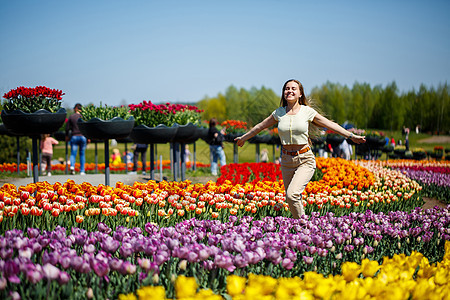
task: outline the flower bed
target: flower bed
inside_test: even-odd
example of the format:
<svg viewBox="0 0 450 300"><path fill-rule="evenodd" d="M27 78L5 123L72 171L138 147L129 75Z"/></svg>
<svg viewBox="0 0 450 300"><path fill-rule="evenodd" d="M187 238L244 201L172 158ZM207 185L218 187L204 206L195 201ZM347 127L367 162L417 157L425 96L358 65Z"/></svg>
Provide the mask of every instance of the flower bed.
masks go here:
<svg viewBox="0 0 450 300"><path fill-rule="evenodd" d="M450 162L446 161L420 161L422 162L414 161L405 160L397 162L386 162L385 165L400 171L410 178L420 183L424 187L423 192L424 196L430 197L434 197L447 203L450 203Z"/></svg>
<svg viewBox="0 0 450 300"><path fill-rule="evenodd" d="M142 227L127 228L119 226L114 230L103 223L99 223L96 230L87 231L73 226L68 233L66 228L58 227L51 231L28 228L26 233L16 229L8 231L0 238L0 254L4 263L0 269L9 291L17 290L24 296L33 291L28 286L38 285L44 280L64 285L56 295L60 296L70 292L72 286L64 286L73 280L83 294L90 288L94 289L94 293L105 298L116 297L119 291L131 291L151 282L154 275L158 275L158 280L171 295L174 287L170 284L172 275L195 276L200 287L212 289L216 293L224 293L226 277L233 272L246 278L250 274L270 275L274 278L304 276L305 272L314 271L324 275L346 273L348 262L360 262L365 258L381 262L385 256L391 257L398 252L410 255L419 250L431 263L441 261L444 255L444 244L450 237L447 231L450 224L449 209L416 210L411 213L398 212L375 214L369 211L360 214L356 213L343 217L336 217L331 214L322 217L317 214L297 220L281 217L267 217L262 220L246 217L239 219L232 216L228 222L190 219L169 227L160 227L153 223L147 223ZM352 281L356 278L361 269L353 270Z"/></svg>
<svg viewBox="0 0 450 300"><path fill-rule="evenodd" d="M113 187L102 185L76 184L72 180L51 185L45 181L18 187L6 183L0 189L0 256L0 297L49 298L73 297L82 298L96 297L101 299L134 296L150 291L149 285L160 287L156 290L168 297L180 296L178 288L192 296L192 291L211 297L221 295L240 297L250 295L254 276L269 276L281 286L289 280L297 288L313 277L327 286L334 284L351 288L358 283L367 293L370 280L358 274L370 263L375 268L384 261L386 265L386 275L381 269L374 280L379 280L380 294L385 287L380 284L392 281L388 287L397 289L409 282L407 295L416 295L424 289L437 296L442 291L433 286L425 286L422 275L438 282L448 274L445 268L438 270L431 264L444 261L445 241L450 239L450 207L425 210L416 207L421 205L421 186L401 172L387 168L380 162L317 158L317 165L321 175L308 185L303 195L306 215L298 220L291 219L285 200L283 183L276 165L270 163L230 165L222 169L222 175L217 182L194 184L190 182L136 182L131 186L119 182ZM402 272L392 266L388 258L397 257L394 262L400 261L404 256L394 256L401 253L410 256L417 264L405 263L412 269L417 290L412 288L414 282L394 279ZM235 280L246 281L236 293L228 289ZM314 286L308 293L317 293L318 284Z"/></svg>
<svg viewBox="0 0 450 300"><path fill-rule="evenodd" d="M8 173L12 173L17 172L17 163L4 163L0 165L0 172ZM110 165L110 172L126 172L126 164L124 162L114 165ZM52 164L52 174L64 174L66 166L63 164ZM91 173L95 171L96 167L95 163L85 163L85 170L87 173ZM163 170L170 169L170 160L162 160ZM104 172L105 168L105 163L97 163L97 170L100 172ZM199 162L196 162L196 168L209 168L210 165ZM22 163L20 165L20 171L27 171L27 165ZM186 162L186 167L190 169L193 165L193 162L189 161L191 162ZM79 172L80 168L80 164L76 162L75 167L75 171ZM138 160L138 171L142 170L142 162ZM146 162L146 170L149 171L150 169L150 162ZM158 159L155 163L156 168L159 169L160 163ZM128 170L132 169L133 165L132 163L128 163ZM32 169L32 163L31 166Z"/></svg>
<svg viewBox="0 0 450 300"><path fill-rule="evenodd" d="M445 244L446 252L442 261L438 265L431 264L420 252L414 252L408 256L401 254L395 254L393 258L385 257L381 265L376 261L365 259L360 264L345 262L342 266L342 274L326 277L316 272L305 272L303 278L297 277L286 277L276 279L270 276L250 274L247 278L235 275L228 275L226 293L234 299L255 299L268 297L278 299L313 299L317 298L326 299L343 299L364 298L376 298L385 299L391 297L405 299L411 297L415 299L424 299L433 294L438 299L444 299L448 294L450 251L450 242ZM198 285L194 277L177 276L175 284L175 294L178 299L223 299L219 295L215 295L211 289L198 289ZM164 287L145 286L137 290L137 294L140 300L150 296L154 299L166 299ZM136 299L133 292L127 295L120 295L118 299Z"/></svg>

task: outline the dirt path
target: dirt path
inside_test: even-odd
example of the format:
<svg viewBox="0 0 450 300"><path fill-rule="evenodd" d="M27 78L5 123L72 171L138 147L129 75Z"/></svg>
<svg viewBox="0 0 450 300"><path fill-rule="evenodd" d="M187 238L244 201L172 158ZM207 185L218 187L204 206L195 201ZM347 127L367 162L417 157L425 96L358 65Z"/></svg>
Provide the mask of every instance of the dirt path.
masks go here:
<svg viewBox="0 0 450 300"><path fill-rule="evenodd" d="M443 136L434 136L424 139L419 140L416 142L420 143L424 143L439 144L449 144L450 142L450 136L445 135Z"/></svg>
<svg viewBox="0 0 450 300"><path fill-rule="evenodd" d="M433 208L436 206L443 208L447 207L447 204L434 198L427 198L425 197L423 198L425 202L423 206L421 207L424 209L428 209Z"/></svg>

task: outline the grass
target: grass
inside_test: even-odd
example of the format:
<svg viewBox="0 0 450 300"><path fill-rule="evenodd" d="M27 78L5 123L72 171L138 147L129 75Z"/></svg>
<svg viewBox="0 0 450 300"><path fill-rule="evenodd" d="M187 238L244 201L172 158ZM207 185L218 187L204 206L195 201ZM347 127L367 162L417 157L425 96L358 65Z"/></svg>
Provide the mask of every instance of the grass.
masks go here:
<svg viewBox="0 0 450 300"><path fill-rule="evenodd" d="M256 145L254 144L247 143L241 148L238 147L238 163L249 162L256 162ZM195 144L196 152L196 161L207 164L210 164L210 154L209 145L202 140L198 140ZM157 144L155 147L155 160L160 158L160 154L163 160L170 160L170 144ZM93 142L87 145L86 154L86 162L95 162L95 150L96 146ZM60 141L60 144L54 146L54 151L53 158L56 159L65 157L65 143ZM233 163L234 144L228 143L224 143L224 149L226 156L227 163ZM105 159L104 150L104 143L97 143L97 158L99 163L104 163ZM131 151L130 148L132 144L119 143L115 146L109 146L110 154L111 156L113 148L118 148L123 154L126 146L128 151ZM272 145L260 145L260 150L267 147L269 154L269 161L273 161ZM194 144L189 145L189 150L192 154L190 159L193 160ZM147 161L149 160L150 154L147 150ZM68 159L70 156L70 147L68 147ZM79 157L77 157L77 162L79 162ZM280 152L277 150L276 155Z"/></svg>

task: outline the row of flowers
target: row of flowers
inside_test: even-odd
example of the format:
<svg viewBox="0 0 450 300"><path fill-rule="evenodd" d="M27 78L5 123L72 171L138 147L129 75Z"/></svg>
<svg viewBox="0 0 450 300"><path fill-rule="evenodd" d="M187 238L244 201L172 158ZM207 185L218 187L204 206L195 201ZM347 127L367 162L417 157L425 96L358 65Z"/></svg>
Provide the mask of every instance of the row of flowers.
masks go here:
<svg viewBox="0 0 450 300"><path fill-rule="evenodd" d="M95 117L105 120L109 120L115 117L120 117L124 119L133 116L135 120L135 125L145 125L150 127L154 127L160 124L171 126L176 123L180 125L184 125L189 123L200 124L200 119L202 111L195 106L191 105L177 104L168 103L162 104L154 104L150 101L145 100L138 104L130 104L127 106L110 106L101 104L97 107L93 105L88 105L82 109L81 113L84 120L87 121ZM26 113L33 113L40 109L45 109L53 113L60 109L62 104L61 100L64 93L60 90L53 89L43 86L32 87L19 87L8 92L3 95L6 100L2 108L9 113L15 110L21 110Z"/></svg>
<svg viewBox="0 0 450 300"><path fill-rule="evenodd" d="M110 171L115 172L123 172L127 170L131 170L133 167L133 163L128 163L128 166L123 162L116 164L110 164ZM97 165L94 163L85 163L85 172L92 172L96 171L103 172L105 169L105 163L98 163ZM13 173L17 172L17 163L4 163L0 165L0 173ZM164 170L171 168L171 160L158 160L154 162L155 169L159 169L161 163ZM66 165L62 164L52 164L52 172L56 174L65 172ZM196 162L196 168L207 168L211 165L198 162ZM23 163L19 165L20 171L27 171L27 165ZM138 161L138 165L137 170L139 171L143 170L143 166L141 161ZM145 170L150 172L151 165L147 160ZM193 162L189 161L190 162L186 162L186 168L193 168ZM76 162L75 167L75 171L79 172L80 168L80 164ZM32 163L31 166L32 169Z"/></svg>
<svg viewBox="0 0 450 300"><path fill-rule="evenodd" d="M61 101L64 94L61 90L53 89L43 86L38 86L34 88L24 87L23 86L15 89L11 90L2 96L7 100L3 105L3 109L8 111L21 110L26 113L32 113L40 109L46 109L51 112L56 112L61 106Z"/></svg>
<svg viewBox="0 0 450 300"><path fill-rule="evenodd" d="M423 195L427 197L433 197L450 204L450 161L413 161L403 160L401 161L391 162L386 162L383 164L393 169L400 171L410 178L418 182L424 187L423 191Z"/></svg>
<svg viewBox="0 0 450 300"><path fill-rule="evenodd" d="M257 299L269 297L271 299L357 299L369 298L382 299L392 298L397 299L421 299L430 298L431 295L437 299L443 299L449 295L450 269L450 242L446 242L445 248L446 252L441 262L437 264L431 264L420 252L414 252L407 256L403 254L396 254L391 258L385 256L381 265L376 261L364 259L360 265L353 262L346 262L342 264L342 274L326 277L316 272L307 272L301 277L280 278L276 279L270 276L249 274L247 278L235 275L228 275L226 282L226 294L232 299ZM182 275L175 279L175 294L177 299L223 299L220 295L215 295L211 289L200 289L194 277L186 277ZM167 299L165 289L161 286L145 286L136 290L137 298L134 293L118 295L120 300L155 299Z"/></svg>
<svg viewBox="0 0 450 300"><path fill-rule="evenodd" d="M85 290L96 285L103 285L103 289L93 291L106 298L113 298L119 290L128 289L134 290L156 278L171 293L171 278L176 274L196 277L200 286L221 293L220 286L232 272L245 278L251 273L271 276L275 278L301 276L307 272L314 271L327 276L343 273L347 281L356 280L362 268L348 262L360 263L366 258L378 262L399 252L414 255L414 251L420 251L432 264L442 260L445 253L444 242L450 240L450 206L445 209L415 210L411 213L397 212L375 214L368 210L364 213L355 213L341 217L313 214L297 220L281 217L267 217L262 220L246 217L239 219L232 216L228 222L190 219L169 227L160 227L153 223L148 223L143 227L128 228L119 226L114 230L100 222L96 231L88 231L74 227L68 232L67 228L59 227L52 231L29 228L24 232L18 229L7 231L0 238L0 270L6 291L30 291L29 285L39 283L43 278L63 284L73 283L80 286L76 290ZM373 276L378 270L372 266L368 272ZM412 276L415 272L417 264L411 267ZM421 256L415 259L418 264L421 260ZM429 274L429 270L425 268L422 272Z"/></svg>

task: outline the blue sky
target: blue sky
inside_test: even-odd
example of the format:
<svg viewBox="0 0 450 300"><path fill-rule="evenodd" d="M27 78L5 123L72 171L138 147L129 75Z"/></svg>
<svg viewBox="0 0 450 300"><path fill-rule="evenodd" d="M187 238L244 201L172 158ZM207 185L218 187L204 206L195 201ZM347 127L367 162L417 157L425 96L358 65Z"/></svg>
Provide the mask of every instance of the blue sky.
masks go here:
<svg viewBox="0 0 450 300"><path fill-rule="evenodd" d="M254 1L236 0L144 1L10 1L2 0L0 5L0 94L20 86L44 85L64 91L63 106L72 107L76 102L115 105L150 100L154 102L193 102L222 93L232 84L238 88L267 87L280 94L282 85L287 79L296 78L302 82L307 93L328 81L350 86L356 81L383 86L395 80L400 91L417 90L422 83L429 87L450 81L450 1L384 1L288 1L262 0Z"/></svg>

